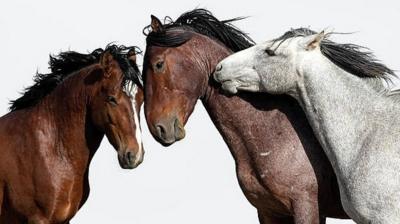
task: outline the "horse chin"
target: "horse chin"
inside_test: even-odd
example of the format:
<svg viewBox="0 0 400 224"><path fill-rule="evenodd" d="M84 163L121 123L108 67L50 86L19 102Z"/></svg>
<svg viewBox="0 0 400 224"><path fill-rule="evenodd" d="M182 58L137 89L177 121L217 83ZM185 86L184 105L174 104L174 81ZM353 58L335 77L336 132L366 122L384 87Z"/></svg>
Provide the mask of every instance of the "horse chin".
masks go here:
<svg viewBox="0 0 400 224"><path fill-rule="evenodd" d="M224 81L221 86L224 91L228 94L232 94L233 95L237 93L238 91L237 86L236 88L235 82L228 80L230 81Z"/></svg>
<svg viewBox="0 0 400 224"><path fill-rule="evenodd" d="M260 87L256 85L249 85L245 86L239 86L238 85L237 90L243 91L254 92L258 92L260 91Z"/></svg>
<svg viewBox="0 0 400 224"><path fill-rule="evenodd" d="M168 147L172 145L177 141L175 140L166 142L166 141L159 139L156 140L163 146L166 147Z"/></svg>

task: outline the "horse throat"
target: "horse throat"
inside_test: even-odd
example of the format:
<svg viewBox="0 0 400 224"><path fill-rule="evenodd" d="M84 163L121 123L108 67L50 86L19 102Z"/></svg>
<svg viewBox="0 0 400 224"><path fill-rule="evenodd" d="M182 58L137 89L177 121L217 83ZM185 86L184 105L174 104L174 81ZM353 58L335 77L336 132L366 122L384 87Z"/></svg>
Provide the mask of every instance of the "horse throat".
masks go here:
<svg viewBox="0 0 400 224"><path fill-rule="evenodd" d="M201 66L199 66L200 71L201 75L206 76L206 82L205 82L201 96L202 102L207 102L210 97L217 91L219 92L220 90L216 89L221 85L215 81L212 76L213 73L217 64L222 60L233 53L233 52L223 45L218 42L207 37L207 43L204 44L208 47L201 48L195 47L200 51L198 54L201 58Z"/></svg>

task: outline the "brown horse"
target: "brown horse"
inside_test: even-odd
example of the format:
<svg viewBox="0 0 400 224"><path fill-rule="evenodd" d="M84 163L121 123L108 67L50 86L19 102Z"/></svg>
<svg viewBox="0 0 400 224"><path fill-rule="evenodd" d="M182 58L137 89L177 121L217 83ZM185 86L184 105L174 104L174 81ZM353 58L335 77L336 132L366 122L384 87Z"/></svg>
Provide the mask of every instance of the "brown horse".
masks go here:
<svg viewBox="0 0 400 224"><path fill-rule="evenodd" d="M219 85L210 78L216 64L231 53L251 46L253 42L247 36L229 23L235 20L219 21L209 11L197 9L181 15L175 22L163 24L156 18L152 16L152 24L146 28L151 30L147 34L147 44L144 63L145 114L149 128L154 137L163 145L169 145L185 136L184 126L192 112L198 99L202 101L214 124L218 129L229 148L236 162L236 170L240 185L246 197L257 209L260 222L264 224L271 223L325 223L325 217L348 218L342 208L336 178L331 166L316 139L299 105L289 97L281 96L271 96L243 93L238 96L227 96L220 92Z"/></svg>
<svg viewBox="0 0 400 224"><path fill-rule="evenodd" d="M142 144L137 139L140 129L138 121L139 108L143 101L143 91L138 87L140 75L135 59L135 48L112 45L103 50L98 49L89 54L81 54L74 52L61 53L58 57L52 57L50 62L52 74L38 74L32 87L28 88L23 96L12 103L11 112L0 118L0 199L1 211L0 224L26 223L35 224L68 223L87 199L89 193L88 172L89 163L105 135L116 150L121 167L131 169L139 165L143 158ZM136 89L132 94L127 90ZM132 107L132 97L135 105Z"/></svg>

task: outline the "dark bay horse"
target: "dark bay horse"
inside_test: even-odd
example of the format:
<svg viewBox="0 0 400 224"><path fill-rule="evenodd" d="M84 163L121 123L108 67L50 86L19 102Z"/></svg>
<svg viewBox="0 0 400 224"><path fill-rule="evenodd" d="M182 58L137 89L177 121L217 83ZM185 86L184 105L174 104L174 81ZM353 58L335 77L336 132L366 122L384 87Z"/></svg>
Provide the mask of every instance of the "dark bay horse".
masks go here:
<svg viewBox="0 0 400 224"><path fill-rule="evenodd" d="M22 97L12 102L11 112L0 118L0 211L0 224L26 223L35 224L68 223L87 199L89 192L88 167L105 134L118 153L118 159L122 168L133 169L142 162L144 152L140 138L140 129L138 121L139 109L143 101L143 93L141 87L141 77L135 59L136 51L134 47L108 45L105 50L98 49L89 54L81 54L74 52L61 53L58 57L51 57L50 63L52 74L38 74L35 79L35 84L27 89Z"/></svg>
<svg viewBox="0 0 400 224"><path fill-rule="evenodd" d="M200 99L229 148L235 160L239 184L250 203L257 208L260 223L286 223L307 224L325 223L326 217L348 218L341 205L336 177L331 166L313 133L302 110L295 100L284 96L278 96L242 93L237 96L227 96L220 92L219 86L210 76L218 62L234 52L247 48L253 44L248 36L229 23L237 19L219 21L207 10L197 9L181 15L175 22L163 24L154 16L148 30L143 74L145 94L145 112L147 123L152 134L162 145L169 145L185 136L184 126L192 112L198 99Z"/></svg>

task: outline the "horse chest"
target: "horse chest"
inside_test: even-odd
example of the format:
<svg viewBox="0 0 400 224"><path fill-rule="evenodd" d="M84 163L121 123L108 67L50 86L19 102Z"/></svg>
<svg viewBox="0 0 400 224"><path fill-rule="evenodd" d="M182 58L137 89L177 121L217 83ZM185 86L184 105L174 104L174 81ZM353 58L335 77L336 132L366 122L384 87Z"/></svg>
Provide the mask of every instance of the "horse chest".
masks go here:
<svg viewBox="0 0 400 224"><path fill-rule="evenodd" d="M57 201L55 207L53 211L52 219L56 222L62 222L68 220L73 217L79 208L80 203L82 198L82 180L73 180L71 181L65 181L60 189L58 189L58 193L56 195Z"/></svg>
<svg viewBox="0 0 400 224"><path fill-rule="evenodd" d="M35 199L40 205L38 209L43 211L42 213L46 214L46 218L53 223L63 223L71 218L77 211L79 207L82 196L83 188L83 183L84 183L82 174L75 169L70 163L59 161L57 162L48 164L51 170L48 170L48 174L47 178L42 179L40 173L36 173L36 192L40 192L35 197Z"/></svg>
<svg viewBox="0 0 400 224"><path fill-rule="evenodd" d="M249 202L259 210L264 210L275 211L282 214L288 214L289 212L288 207L283 204L281 199L280 201L270 189L261 183L259 178L260 174L260 170L255 170L249 163L243 162L238 161L238 165L237 174L238 178L241 188Z"/></svg>
<svg viewBox="0 0 400 224"><path fill-rule="evenodd" d="M222 129L227 141L229 147L236 161L237 169L237 175L241 189L250 203L259 210L264 210L273 211L280 214L290 214L290 204L287 192L291 190L283 186L282 180L287 180L287 178L282 178L285 172L282 172L281 168L282 168L280 159L275 159L280 157L280 153L272 150L274 147L265 143L265 141L260 141L260 139L265 139L264 133L266 133L266 131L254 133L250 128L246 127L242 130L248 130L246 135L238 135L229 128ZM286 194L286 197L281 196Z"/></svg>
<svg viewBox="0 0 400 224"><path fill-rule="evenodd" d="M53 220L57 222L61 222L69 219L69 217L71 217L74 212L71 211L73 210L72 207L73 207L71 202L62 202L64 203L60 204L55 212L54 217L53 215Z"/></svg>

